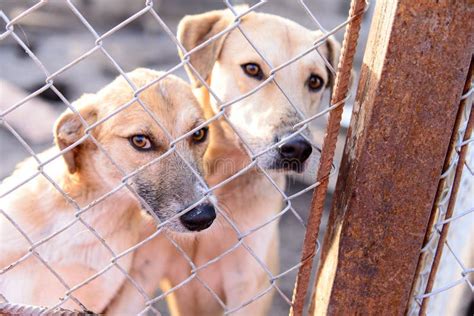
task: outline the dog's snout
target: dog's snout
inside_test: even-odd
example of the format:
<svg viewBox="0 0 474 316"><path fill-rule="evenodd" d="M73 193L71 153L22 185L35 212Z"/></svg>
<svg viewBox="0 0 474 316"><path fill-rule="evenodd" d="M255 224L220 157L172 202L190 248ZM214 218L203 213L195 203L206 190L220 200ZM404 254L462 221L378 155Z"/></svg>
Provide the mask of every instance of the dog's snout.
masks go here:
<svg viewBox="0 0 474 316"><path fill-rule="evenodd" d="M312 148L310 143L300 135L297 135L284 144L279 148L279 152L282 158L285 159L291 160L295 159L301 163L305 162L312 152Z"/></svg>
<svg viewBox="0 0 474 316"><path fill-rule="evenodd" d="M216 213L214 208L212 204L200 204L186 213L181 216L180 219L181 223L188 229L191 231L200 231L210 227L216 217Z"/></svg>

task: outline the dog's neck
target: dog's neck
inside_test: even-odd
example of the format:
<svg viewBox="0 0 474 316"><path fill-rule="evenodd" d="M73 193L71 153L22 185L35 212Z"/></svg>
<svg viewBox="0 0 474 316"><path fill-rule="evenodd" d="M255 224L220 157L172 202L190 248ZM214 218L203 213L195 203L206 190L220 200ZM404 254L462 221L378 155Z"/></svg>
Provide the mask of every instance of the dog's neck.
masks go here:
<svg viewBox="0 0 474 316"><path fill-rule="evenodd" d="M235 174L240 170L246 167L251 161L249 156L242 144L230 125L225 119L221 117L211 123L210 134L210 143L205 155L205 164L208 181L211 186L216 184ZM206 88L202 87L194 90L194 92L203 108L206 120L216 115L211 105L209 93Z"/></svg>
<svg viewBox="0 0 474 316"><path fill-rule="evenodd" d="M120 218L127 217L127 214L136 213L140 212L138 202L134 202L127 192L123 189L115 193L110 197L101 200L105 195L113 190L109 185L102 183L96 171L88 167L73 174L69 173L64 161L61 159L57 159L56 165L51 167L51 178L58 184L60 189L70 198L74 201L72 205L68 202L60 191L56 190L57 194L51 195L51 198L57 200L58 204L63 206L65 212L78 212L77 206L81 209L90 208L81 215L92 227L107 225L111 222L110 218ZM116 228L110 227L111 232L123 223L114 223ZM93 201L99 201L92 206ZM103 230L107 231L110 229L106 228Z"/></svg>
<svg viewBox="0 0 474 316"><path fill-rule="evenodd" d="M130 225L136 224L135 219L140 220L142 215L137 202L133 205L133 199L127 196L124 189L117 191L109 197L98 200L111 190L107 188L98 189L99 185L86 180L88 175L70 174L63 159L59 157L45 165L43 169L46 176L39 175L17 188L14 194L8 194L0 199L0 208L7 210L14 210L16 218L20 220L19 226L34 240L39 240L48 236L53 232L70 224L78 211L86 210L80 214L81 219L96 230L104 239L116 233L127 232ZM31 175L37 168L37 162L31 158L20 164L11 176L3 181L0 187L0 193L9 191L17 185L18 180ZM60 234L60 238L67 239L73 234L84 231L85 227L78 225L74 225L64 234ZM83 242L92 245L99 240L91 234L82 234L80 239L74 239L75 243ZM44 161L58 153L58 148L52 148L38 155ZM97 175L88 177L97 181ZM95 206L90 205L96 200Z"/></svg>

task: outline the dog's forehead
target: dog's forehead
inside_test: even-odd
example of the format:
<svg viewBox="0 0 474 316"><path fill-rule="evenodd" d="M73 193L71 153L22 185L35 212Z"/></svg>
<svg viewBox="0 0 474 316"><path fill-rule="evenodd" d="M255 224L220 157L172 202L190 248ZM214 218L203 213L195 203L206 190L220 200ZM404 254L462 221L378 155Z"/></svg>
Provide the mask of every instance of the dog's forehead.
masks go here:
<svg viewBox="0 0 474 316"><path fill-rule="evenodd" d="M318 38L322 36L320 32L312 31L290 20L270 14L253 12L244 18L241 25L252 44L252 46L238 30L233 30L229 37L228 45L232 46L232 51L239 47L239 55L245 55L259 57L259 54L255 51L255 47L275 68L282 64L313 47ZM324 67L324 60L316 53L311 53L293 62L296 64L315 65ZM326 49L323 44L319 49L324 55Z"/></svg>
<svg viewBox="0 0 474 316"><path fill-rule="evenodd" d="M180 119L182 113L187 113L187 115L193 118L200 115L200 107L191 90L190 86L183 81L176 78L166 78L147 88L139 98L145 101L153 112L166 117L176 120Z"/></svg>
<svg viewBox="0 0 474 316"><path fill-rule="evenodd" d="M169 133L173 138L178 137L190 130L194 123L202 119L201 111L189 87L180 82L172 80L162 80L142 93L140 99L147 109L146 111L141 104L132 108L132 111L136 112L131 115L131 120L146 126L157 133ZM162 131L166 128L166 132Z"/></svg>
<svg viewBox="0 0 474 316"><path fill-rule="evenodd" d="M145 76L146 73L136 71L129 74L132 80L137 87L147 87L137 95L138 99L127 106L120 110L121 107L134 100L134 94L128 86L120 81L116 83L113 90L106 94L102 95L104 103L108 109L101 111L104 117L108 116L115 111L120 111L103 122L109 127L111 131L115 131L117 126L127 126L127 130L147 130L154 133L158 137L166 138L168 132L172 137L177 137L183 134L189 130L195 122L202 119L202 113L198 103L193 94L189 85L176 77L165 77L160 79L161 73ZM163 127L167 132L163 132Z"/></svg>

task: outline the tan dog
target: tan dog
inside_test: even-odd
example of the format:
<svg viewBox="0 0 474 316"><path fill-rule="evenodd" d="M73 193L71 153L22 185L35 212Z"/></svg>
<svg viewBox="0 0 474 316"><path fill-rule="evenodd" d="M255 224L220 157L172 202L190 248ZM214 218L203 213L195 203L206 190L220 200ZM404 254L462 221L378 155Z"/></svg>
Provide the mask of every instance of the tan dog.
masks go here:
<svg viewBox="0 0 474 316"><path fill-rule="evenodd" d="M157 282L161 280L165 290L178 286L169 300L169 305L173 314L187 315L216 315L235 310L238 315L263 315L268 312L271 300L269 276L256 259L239 243L241 239L276 277L278 273L278 220L274 220L246 237L246 233L272 219L282 208L282 197L266 177L256 169L252 168L215 191L221 207L233 221L244 238L240 238L236 232L222 216L218 217L217 223L204 232L187 239L181 239L177 242L197 267L201 266L222 255L220 259L197 271L197 277L181 286L190 275L191 267L186 259L164 239L157 238L138 250L132 276L151 294L156 290ZM274 83L270 83L257 92L226 108L228 120L220 119L211 127L211 143L205 157L206 165L209 169L207 181L212 186L224 181L250 163L248 154L233 129L238 132L254 155L272 146L294 132L293 126L300 121L295 110ZM229 102L257 87L269 76L270 69L239 31L235 29L189 56L191 63L223 102ZM253 12L244 16L240 25L261 53L276 67L308 49L323 34L311 31L293 22L277 16ZM317 112L323 92L332 82L332 77L323 60L315 51L276 72L276 80L286 94L307 117ZM285 186L285 171L302 171L311 152L311 145L304 137L297 135L261 155L256 159L259 165L270 172L275 183L283 190ZM228 9L186 17L179 23L178 36L185 49L189 51L225 29L235 20ZM143 306L143 302L134 289L127 285L113 304L111 311L126 311L131 314L139 312ZM219 106L199 81L193 71L187 69L208 118L213 116L220 111ZM338 58L339 44L330 37L320 48L320 52L333 66ZM162 264L150 264L152 254L166 247L171 251L161 260ZM220 299L225 306L225 310L211 292L200 281L201 279ZM306 130L302 133L309 138L310 132ZM253 303L253 299L259 295L263 295Z"/></svg>
<svg viewBox="0 0 474 316"><path fill-rule="evenodd" d="M166 227L177 232L197 231L207 228L215 217L215 212L210 202L202 202L177 219L177 214L203 197L204 187L174 151L130 177L127 182L140 194L141 202L126 188L122 188L81 214L81 218L101 235L116 255L138 243L142 229L155 225L151 217L143 212L141 205L145 202L162 221L170 220ZM71 288L90 278L90 282L70 293L91 311L102 312L125 281L125 276L115 265L96 278L91 278L110 264L112 255L82 223L76 222L61 233L34 249ZM26 233L34 244L75 221L75 210L44 176L39 175L11 192L13 187L35 173L38 164L31 158L19 165L14 174L2 183L1 190L0 209ZM91 133L120 167L128 174L164 154L169 149L169 140L154 119L135 101L131 106L115 114L92 129ZM140 98L175 139L197 127L195 132L176 144L176 149L198 173L203 171L202 159L207 145L206 138L207 128L197 128L203 121L202 112L188 84L172 75L152 85L140 94ZM46 164L44 171L54 182L83 208L120 185L123 175L89 138L70 151ZM67 290L50 271L34 256L30 255L11 269L5 269L0 276L0 292L9 302L48 306L57 305ZM132 99L134 94L126 80L120 77L95 94L83 96L73 104L89 125L98 122ZM0 213L0 266L5 268L28 253L29 243L4 215ZM76 114L67 110L58 120L55 127L55 139L57 146L39 155L43 162L84 137L84 127ZM127 75L138 88L160 77L164 73L138 68ZM132 253L117 260L125 271L129 271L132 263ZM69 298L62 307L80 308L74 300Z"/></svg>

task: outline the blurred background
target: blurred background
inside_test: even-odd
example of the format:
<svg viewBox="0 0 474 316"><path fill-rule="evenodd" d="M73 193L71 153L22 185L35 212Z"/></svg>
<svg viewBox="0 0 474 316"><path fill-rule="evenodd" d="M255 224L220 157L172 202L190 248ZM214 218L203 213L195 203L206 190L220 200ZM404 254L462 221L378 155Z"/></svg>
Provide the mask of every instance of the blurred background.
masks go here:
<svg viewBox="0 0 474 316"><path fill-rule="evenodd" d="M95 37L73 13L63 0L50 0L47 4L23 19L15 28L15 33L33 52L50 73L57 71L94 47ZM145 14L104 40L103 45L125 72L130 71L138 67L167 70L179 63L176 46L157 21L149 14ZM45 85L45 75L12 37L8 37L0 41L0 111L3 111ZM31 147L37 153L53 144L52 127L57 117L67 107L49 88L7 115L5 119ZM58 76L53 83L71 103L84 93L94 93L119 75L114 65L99 50ZM99 35L104 33L145 7L143 0L119 1L115 0L76 0L74 4ZM173 33L180 19L185 15L225 8L224 2L216 0L154 0L154 8ZM281 219L281 270L285 270L299 262L304 230L290 211ZM305 2L312 13L326 30L331 30L346 20L350 1L344 0L314 0ZM0 124L0 180L9 175L17 163L30 155L11 132ZM317 25L303 7L300 1L271 0L256 10L276 14L296 21L310 29L318 29ZM20 0L0 0L0 34L8 21L34 5L38 1ZM287 191L291 194L303 189L314 182L318 156L314 155L312 167L303 177L291 177ZM344 110L343 125L336 155L336 169L330 184L331 194L337 177L337 170L350 117L355 88L353 87L352 97ZM373 2L364 18L355 64L356 73L360 69L374 5ZM312 190L294 199L295 210L306 220ZM276 294L271 315L288 315L288 304ZM296 272L281 278L279 286L291 298ZM321 146L326 116L313 123L315 143ZM232 4L253 4L258 1L233 1ZM187 80L184 70L180 68L175 74ZM344 28L334 36L342 42ZM322 109L328 107L328 96L326 96ZM323 221L321 237L325 226Z"/></svg>

